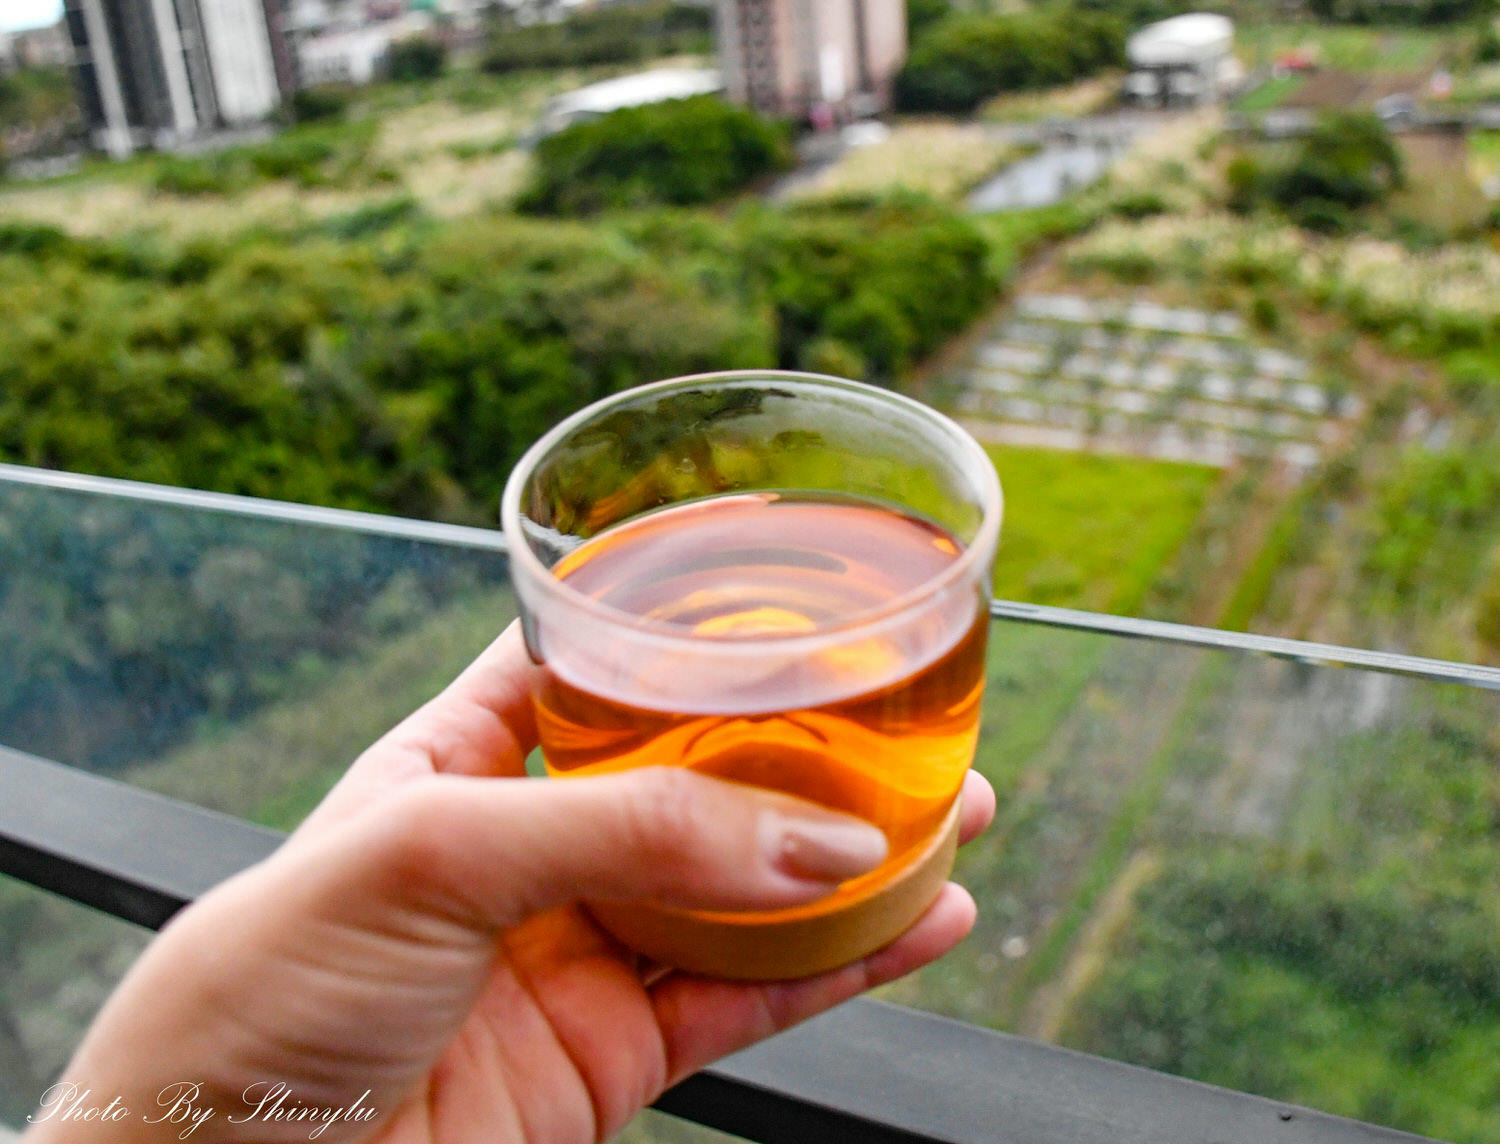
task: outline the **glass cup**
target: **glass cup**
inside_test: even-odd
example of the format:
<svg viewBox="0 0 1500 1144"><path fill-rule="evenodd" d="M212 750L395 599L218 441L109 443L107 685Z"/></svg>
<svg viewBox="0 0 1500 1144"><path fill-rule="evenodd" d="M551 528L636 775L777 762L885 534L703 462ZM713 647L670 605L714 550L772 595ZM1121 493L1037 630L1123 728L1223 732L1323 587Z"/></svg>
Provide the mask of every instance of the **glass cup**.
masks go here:
<svg viewBox="0 0 1500 1144"><path fill-rule="evenodd" d="M991 573L1002 508L999 480L981 447L952 421L916 401L862 383L782 371L746 371L683 377L616 394L571 416L538 441L518 463L503 493L501 511L528 651L545 670L535 696L541 746L550 776L591 775L650 765L673 765L803 798L876 824L890 841L887 861L811 905L775 911L685 911L642 903L591 902L596 919L623 944L668 965L720 977L766 979L806 976L858 959L894 939L924 913L951 871L957 840L957 798L977 737Z"/></svg>

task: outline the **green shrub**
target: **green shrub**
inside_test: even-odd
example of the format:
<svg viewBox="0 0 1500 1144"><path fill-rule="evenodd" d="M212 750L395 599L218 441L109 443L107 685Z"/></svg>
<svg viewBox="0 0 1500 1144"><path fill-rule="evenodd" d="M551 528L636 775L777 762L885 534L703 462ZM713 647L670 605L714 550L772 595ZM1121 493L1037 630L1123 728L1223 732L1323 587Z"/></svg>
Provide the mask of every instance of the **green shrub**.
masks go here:
<svg viewBox="0 0 1500 1144"><path fill-rule="evenodd" d="M1289 159L1279 163L1263 162L1250 154L1239 154L1226 166L1227 206L1236 213L1247 214L1260 205L1273 205L1306 229L1328 234L1346 233L1355 226L1357 212L1379 205L1406 182L1402 156L1388 129L1375 115L1365 112L1338 111L1324 114Z"/></svg>
<svg viewBox="0 0 1500 1144"><path fill-rule="evenodd" d="M1124 30L1119 21L1106 12L1061 5L1003 14L961 12L941 20L915 45L895 81L895 100L901 110L958 113L970 111L985 99L1001 92L1067 83L1105 67L1124 62Z"/></svg>
<svg viewBox="0 0 1500 1144"><path fill-rule="evenodd" d="M1307 8L1317 18L1323 21L1368 24L1411 24L1437 25L1452 24L1493 14L1493 0L1308 0Z"/></svg>
<svg viewBox="0 0 1500 1144"><path fill-rule="evenodd" d="M695 5L658 0L637 6L611 5L580 13L560 22L529 25L501 24L492 31L479 63L486 72L503 73L526 69L567 67L638 61L669 54L704 51L711 48L712 10Z"/></svg>
<svg viewBox="0 0 1500 1144"><path fill-rule="evenodd" d="M790 164L790 148L784 128L710 95L618 110L597 120L581 123L542 140L536 148L534 176L518 203L526 212L558 214L586 214L612 208L670 204L683 205L712 201Z"/></svg>
<svg viewBox="0 0 1500 1144"><path fill-rule="evenodd" d="M1251 320L1256 328L1267 333L1277 333L1282 328L1282 317L1280 309L1274 299L1263 293L1257 293L1254 297L1251 310Z"/></svg>
<svg viewBox="0 0 1500 1144"><path fill-rule="evenodd" d="M153 179L153 188L161 192L183 196L218 195L230 194L242 189L253 180L243 168L222 155L206 157L164 157L158 164Z"/></svg>
<svg viewBox="0 0 1500 1144"><path fill-rule="evenodd" d="M447 61L447 49L441 42L433 38L423 36L403 40L393 44L389 50L386 62L387 77L396 82L410 82L434 79L444 72Z"/></svg>
<svg viewBox="0 0 1500 1144"><path fill-rule="evenodd" d="M353 98L353 89L343 85L321 85L297 90L292 96L291 105L294 118L298 122L310 122L340 119L344 117Z"/></svg>
<svg viewBox="0 0 1500 1144"><path fill-rule="evenodd" d="M1476 63L1483 64L1500 61L1500 33L1496 29L1490 15L1486 14L1480 21L1476 30L1473 48L1473 58Z"/></svg>

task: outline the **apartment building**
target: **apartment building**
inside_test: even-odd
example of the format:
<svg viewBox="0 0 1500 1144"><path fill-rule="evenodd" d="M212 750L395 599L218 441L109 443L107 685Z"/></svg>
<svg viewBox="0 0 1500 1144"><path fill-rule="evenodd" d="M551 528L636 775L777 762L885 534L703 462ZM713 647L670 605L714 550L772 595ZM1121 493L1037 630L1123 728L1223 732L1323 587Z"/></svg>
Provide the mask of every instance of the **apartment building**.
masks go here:
<svg viewBox="0 0 1500 1144"><path fill-rule="evenodd" d="M246 126L266 120L292 88L291 62L279 26L281 0L65 0L65 20L74 51L74 65L83 113L96 145L114 156L125 156L140 147L172 147L214 130Z"/></svg>
<svg viewBox="0 0 1500 1144"><path fill-rule="evenodd" d="M717 28L725 90L730 97L764 113L802 118L862 116L876 113L888 106L892 79L907 54L905 0L717 0Z"/></svg>

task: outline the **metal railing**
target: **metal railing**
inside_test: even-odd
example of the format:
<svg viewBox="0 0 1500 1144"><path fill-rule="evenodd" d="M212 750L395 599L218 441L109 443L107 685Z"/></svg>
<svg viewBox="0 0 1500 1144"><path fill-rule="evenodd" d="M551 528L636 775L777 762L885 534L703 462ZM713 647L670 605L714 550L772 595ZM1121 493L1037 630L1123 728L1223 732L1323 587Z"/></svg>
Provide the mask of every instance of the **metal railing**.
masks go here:
<svg viewBox="0 0 1500 1144"><path fill-rule="evenodd" d="M662 1095L657 1109L764 1144L1189 1144L1380 1144L1420 1137L1174 1077L872 1000L855 1000L707 1069ZM283 837L270 830L84 772L0 747L0 872L142 926L157 928L211 886L272 853Z"/></svg>
<svg viewBox="0 0 1500 1144"><path fill-rule="evenodd" d="M1183 1079L877 1001L856 1000L709 1068L662 1095L658 1109L765 1144L924 1142L955 1144L1168 1144L1172 1142L1358 1144L1421 1139L1405 1133ZM284 837L275 831L81 770L0 747L0 872L142 927L157 928L210 887L270 854ZM1500 670L1409 656L999 601L993 614L1004 620L1323 664L1335 664L1500 690ZM0 484L22 484L257 518L504 551L499 532L0 465Z"/></svg>

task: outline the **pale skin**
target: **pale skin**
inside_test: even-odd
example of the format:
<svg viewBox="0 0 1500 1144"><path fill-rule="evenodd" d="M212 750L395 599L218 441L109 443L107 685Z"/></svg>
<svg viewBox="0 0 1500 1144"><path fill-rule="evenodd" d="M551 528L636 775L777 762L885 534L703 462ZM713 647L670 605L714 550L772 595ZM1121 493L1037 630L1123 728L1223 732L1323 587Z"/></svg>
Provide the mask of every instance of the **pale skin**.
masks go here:
<svg viewBox="0 0 1500 1144"><path fill-rule="evenodd" d="M63 1075L99 1107L117 1097L130 1114L106 1124L53 1117L32 1125L24 1144L108 1144L177 1140L189 1122L148 1124L167 1112L158 1095L186 1081L203 1085L191 1103L216 1111L186 1138L199 1143L308 1140L310 1124L253 1118L243 1096L252 1086L284 1081L301 1106L373 1108L374 1120L330 1124L319 1140L392 1144L586 1144L607 1139L666 1088L717 1059L931 961L960 941L972 927L976 908L965 891L950 883L922 918L896 942L857 964L795 983L730 983L649 967L601 933L578 902L581 896L719 909L778 907L815 900L884 857L885 839L870 826L795 800L682 772L654 769L610 777L541 782L524 778L524 760L536 742L529 695L535 672L513 627L444 691L365 752L310 817L272 857L221 885L175 918L149 947L102 1009ZM994 816L994 793L973 774L962 789L961 835L972 839Z"/></svg>

